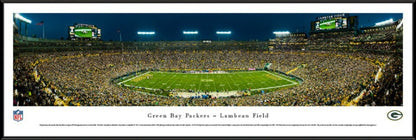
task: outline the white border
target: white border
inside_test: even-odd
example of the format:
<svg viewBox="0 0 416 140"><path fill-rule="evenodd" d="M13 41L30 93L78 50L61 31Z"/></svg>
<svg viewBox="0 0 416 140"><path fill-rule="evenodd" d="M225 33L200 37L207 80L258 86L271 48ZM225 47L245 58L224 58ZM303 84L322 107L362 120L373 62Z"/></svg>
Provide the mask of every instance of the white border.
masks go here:
<svg viewBox="0 0 416 140"><path fill-rule="evenodd" d="M16 4L4 3L4 9L4 44L4 77L4 136L11 136L412 136L412 104L412 41L412 4L401 3L369 4L351 4L347 3L333 4L318 3L310 4L292 4L288 3L280 4L265 3L257 4L137 4L76 4L72 3L50 4ZM404 65L403 69L404 77L404 107L269 107L16 107L12 107L13 68L12 13L21 13L403 13L404 45ZM377 127L252 127L141 127L39 127L39 123L174 123L277 123L281 124L296 123L354 123L377 124ZM269 113L270 118L266 119L153 119L147 118L147 113L159 114L176 113L232 113L248 114L256 112ZM386 113L391 110L399 110L404 113L404 117L398 121L387 120ZM12 111L17 109L24 110L24 120L19 122L12 121Z"/></svg>

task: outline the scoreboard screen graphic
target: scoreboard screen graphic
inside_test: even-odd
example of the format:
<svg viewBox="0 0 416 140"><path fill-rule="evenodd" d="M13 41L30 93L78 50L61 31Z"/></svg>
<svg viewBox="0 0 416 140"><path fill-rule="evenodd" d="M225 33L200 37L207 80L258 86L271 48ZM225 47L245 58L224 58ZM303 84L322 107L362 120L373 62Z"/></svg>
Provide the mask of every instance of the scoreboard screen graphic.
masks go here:
<svg viewBox="0 0 416 140"><path fill-rule="evenodd" d="M93 32L92 31L93 29L89 27L79 27L74 29L75 35L75 37L90 38L94 37L93 36Z"/></svg>
<svg viewBox="0 0 416 140"><path fill-rule="evenodd" d="M77 24L73 26L69 26L69 35L71 39L72 40L83 39L92 40L96 40L101 38L101 29L98 29L95 25L83 24Z"/></svg>
<svg viewBox="0 0 416 140"><path fill-rule="evenodd" d="M347 22L347 18L341 17L343 18L336 18L328 19L317 21L315 23L315 29L318 30L327 30L338 29L347 28L348 26Z"/></svg>

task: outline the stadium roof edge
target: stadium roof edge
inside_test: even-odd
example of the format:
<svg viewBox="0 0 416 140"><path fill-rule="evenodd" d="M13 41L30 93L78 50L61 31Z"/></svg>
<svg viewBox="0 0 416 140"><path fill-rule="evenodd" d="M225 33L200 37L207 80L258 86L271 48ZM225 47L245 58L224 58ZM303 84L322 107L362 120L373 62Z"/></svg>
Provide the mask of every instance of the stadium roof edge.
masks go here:
<svg viewBox="0 0 416 140"><path fill-rule="evenodd" d="M399 19L394 21L392 22L394 23L391 23L383 25L377 26L372 26L362 27L359 29L368 29L381 28L389 26L396 25L400 24L399 20L400 21L403 19Z"/></svg>

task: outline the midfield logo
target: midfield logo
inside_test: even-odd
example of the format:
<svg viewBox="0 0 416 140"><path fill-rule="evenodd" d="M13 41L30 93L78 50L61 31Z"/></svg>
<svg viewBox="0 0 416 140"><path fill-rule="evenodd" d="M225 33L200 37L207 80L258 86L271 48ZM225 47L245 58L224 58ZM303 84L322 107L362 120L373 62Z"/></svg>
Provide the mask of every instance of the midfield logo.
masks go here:
<svg viewBox="0 0 416 140"><path fill-rule="evenodd" d="M18 122L23 120L23 111L17 110L15 111L13 111L13 119Z"/></svg>

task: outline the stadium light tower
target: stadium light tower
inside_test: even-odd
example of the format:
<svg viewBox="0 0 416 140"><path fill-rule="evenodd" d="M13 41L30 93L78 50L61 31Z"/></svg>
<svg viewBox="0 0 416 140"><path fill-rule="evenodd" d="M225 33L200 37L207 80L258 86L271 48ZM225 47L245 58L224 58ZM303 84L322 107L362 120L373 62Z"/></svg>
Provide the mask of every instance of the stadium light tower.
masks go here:
<svg viewBox="0 0 416 140"><path fill-rule="evenodd" d="M139 31L136 33L140 36L150 36L155 35L155 31ZM139 36L139 40L140 42L140 38Z"/></svg>
<svg viewBox="0 0 416 140"><path fill-rule="evenodd" d="M197 31L183 31L183 34L186 36L193 36L196 41L196 36L197 36L199 32Z"/></svg>
<svg viewBox="0 0 416 140"><path fill-rule="evenodd" d="M282 37L290 35L290 32L288 31L274 31L273 34L275 34L275 38L277 39L278 37Z"/></svg>
<svg viewBox="0 0 416 140"><path fill-rule="evenodd" d="M183 34L198 34L198 31L183 31Z"/></svg>
<svg viewBox="0 0 416 140"><path fill-rule="evenodd" d="M288 31L275 31L272 33L276 35L276 39L279 37L283 37L291 35L290 34L290 32ZM290 51L292 55L292 47L290 47L291 51ZM282 49L283 51L283 47L281 47ZM292 57L292 61L293 63L293 59Z"/></svg>
<svg viewBox="0 0 416 140"><path fill-rule="evenodd" d="M216 31L216 33L218 36L218 41L220 41L220 35L227 35L229 37L230 36L232 32L230 31Z"/></svg>
<svg viewBox="0 0 416 140"><path fill-rule="evenodd" d="M137 34L140 35L153 35L156 33L153 31L138 31Z"/></svg>
<svg viewBox="0 0 416 140"><path fill-rule="evenodd" d="M139 36L150 36L155 35L155 31L138 31L137 33ZM138 63L136 60L136 74L137 76L138 67ZM137 44L136 46L136 51L138 51ZM139 43L140 41L140 37L139 38Z"/></svg>
<svg viewBox="0 0 416 140"><path fill-rule="evenodd" d="M272 33L276 35L276 36L281 35L288 35L291 33L288 31L276 31Z"/></svg>
<svg viewBox="0 0 416 140"><path fill-rule="evenodd" d="M14 15L14 19L20 20L19 21L19 32L20 30L19 34L22 34L20 33L21 31L21 23L24 22L25 24L25 36L27 36L27 24L31 24L32 22L32 21L22 16L18 13L15 13Z"/></svg>

